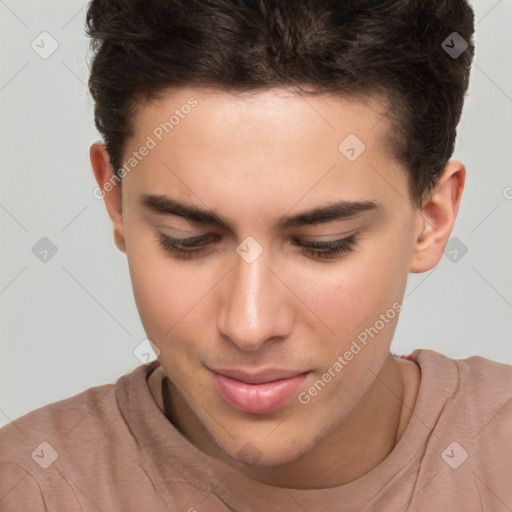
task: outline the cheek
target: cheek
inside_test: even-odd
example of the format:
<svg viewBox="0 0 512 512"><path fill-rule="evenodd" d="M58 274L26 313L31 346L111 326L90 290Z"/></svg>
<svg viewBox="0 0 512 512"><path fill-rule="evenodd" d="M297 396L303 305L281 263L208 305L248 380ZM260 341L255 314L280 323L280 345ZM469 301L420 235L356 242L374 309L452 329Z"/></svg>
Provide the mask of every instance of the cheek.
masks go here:
<svg viewBox="0 0 512 512"><path fill-rule="evenodd" d="M134 296L138 311L147 334L149 338L153 337L158 346L165 336L169 337L174 330L179 321L186 313L185 309L187 305L193 303L194 287L189 275L180 270L180 266L176 264L161 251L156 242L148 241L144 243L135 244L133 250L127 250L128 261Z"/></svg>
<svg viewBox="0 0 512 512"><path fill-rule="evenodd" d="M185 360L202 350L196 341L207 339L211 334L211 323L215 317L211 310L207 315L204 308L208 303L208 295L214 287L216 274L207 266L195 266L193 262L181 262L175 260L158 246L158 243L150 238L128 245L127 255L134 297L141 321L147 336L160 350L159 359L169 364L178 359Z"/></svg>
<svg viewBox="0 0 512 512"><path fill-rule="evenodd" d="M311 270L311 274L302 274L301 281L307 284L302 293L310 299L306 303L331 330L331 335L338 340L341 338L349 343L359 332L372 325L397 302L401 303L408 276L408 249L403 241L388 238L390 243L375 244L372 248L352 255L353 257L332 266L332 269L320 268Z"/></svg>

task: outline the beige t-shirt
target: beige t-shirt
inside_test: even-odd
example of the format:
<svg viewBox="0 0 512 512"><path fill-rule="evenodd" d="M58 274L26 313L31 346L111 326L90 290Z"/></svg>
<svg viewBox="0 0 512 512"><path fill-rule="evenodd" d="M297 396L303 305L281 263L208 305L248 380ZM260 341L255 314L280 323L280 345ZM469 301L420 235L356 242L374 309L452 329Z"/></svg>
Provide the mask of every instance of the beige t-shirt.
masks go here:
<svg viewBox="0 0 512 512"><path fill-rule="evenodd" d="M512 505L512 367L477 356L462 360L455 360L434 351L418 349L407 357L419 365L421 373L419 392L411 420L403 436L388 457L364 476L339 487L310 490L285 489L259 483L199 451L178 432L161 411L149 391L147 380L152 371L160 366L158 361L138 367L112 384L93 387L77 395L31 412L0 429L0 511L5 512L74 511L101 512L123 511L132 512L217 512L224 511L285 512L384 511L453 512L462 511L511 512Z"/></svg>

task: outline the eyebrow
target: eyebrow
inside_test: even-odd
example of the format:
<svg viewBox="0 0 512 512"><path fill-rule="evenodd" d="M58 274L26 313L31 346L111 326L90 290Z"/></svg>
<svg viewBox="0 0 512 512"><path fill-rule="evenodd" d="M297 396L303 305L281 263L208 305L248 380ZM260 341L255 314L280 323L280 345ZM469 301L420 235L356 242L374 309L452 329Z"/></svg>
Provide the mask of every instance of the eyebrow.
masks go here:
<svg viewBox="0 0 512 512"><path fill-rule="evenodd" d="M281 230L285 230L293 228L324 223L351 218L360 214L373 212L379 209L380 205L373 201L339 201L326 204L297 214L284 216L278 220L276 227ZM154 213L181 217L193 222L212 225L233 231L233 227L229 221L210 210L205 210L179 200L163 195L142 194L139 201L141 205Z"/></svg>

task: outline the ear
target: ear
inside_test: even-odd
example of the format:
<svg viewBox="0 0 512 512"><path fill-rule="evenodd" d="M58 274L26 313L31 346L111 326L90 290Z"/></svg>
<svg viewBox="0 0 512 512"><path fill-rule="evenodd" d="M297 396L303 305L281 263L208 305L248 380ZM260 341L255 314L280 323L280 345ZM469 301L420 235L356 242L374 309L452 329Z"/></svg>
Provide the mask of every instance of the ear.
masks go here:
<svg viewBox="0 0 512 512"><path fill-rule="evenodd" d="M452 231L459 207L465 182L466 169L461 162L449 159L436 185L423 203L420 212L421 218L418 224L418 232L411 261L410 272L419 273L432 269L441 260L443 253Z"/></svg>
<svg viewBox="0 0 512 512"><path fill-rule="evenodd" d="M114 241L118 249L126 253L126 245L122 220L121 182L115 177L105 145L102 143L96 142L90 148L90 159L95 178L104 200L108 214L112 222L113 228Z"/></svg>

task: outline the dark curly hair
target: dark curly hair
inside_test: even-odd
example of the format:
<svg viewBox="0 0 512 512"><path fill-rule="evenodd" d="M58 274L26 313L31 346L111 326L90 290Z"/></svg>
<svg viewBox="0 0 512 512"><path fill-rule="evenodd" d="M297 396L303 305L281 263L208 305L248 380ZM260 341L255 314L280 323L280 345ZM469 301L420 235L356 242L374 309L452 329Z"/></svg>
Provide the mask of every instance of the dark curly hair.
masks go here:
<svg viewBox="0 0 512 512"><path fill-rule="evenodd" d="M92 59L89 89L95 104L95 123L104 140L114 173L120 170L126 139L132 135L135 109L140 100L156 98L169 87L190 85L205 86L227 91L255 91L277 87L294 87L306 94L334 93L344 96L384 95L390 106L387 114L393 126L387 135L393 155L410 173L410 191L414 201L418 206L435 183L452 154L473 58L474 13L465 0L94 0L88 5L86 34L91 37Z"/></svg>

